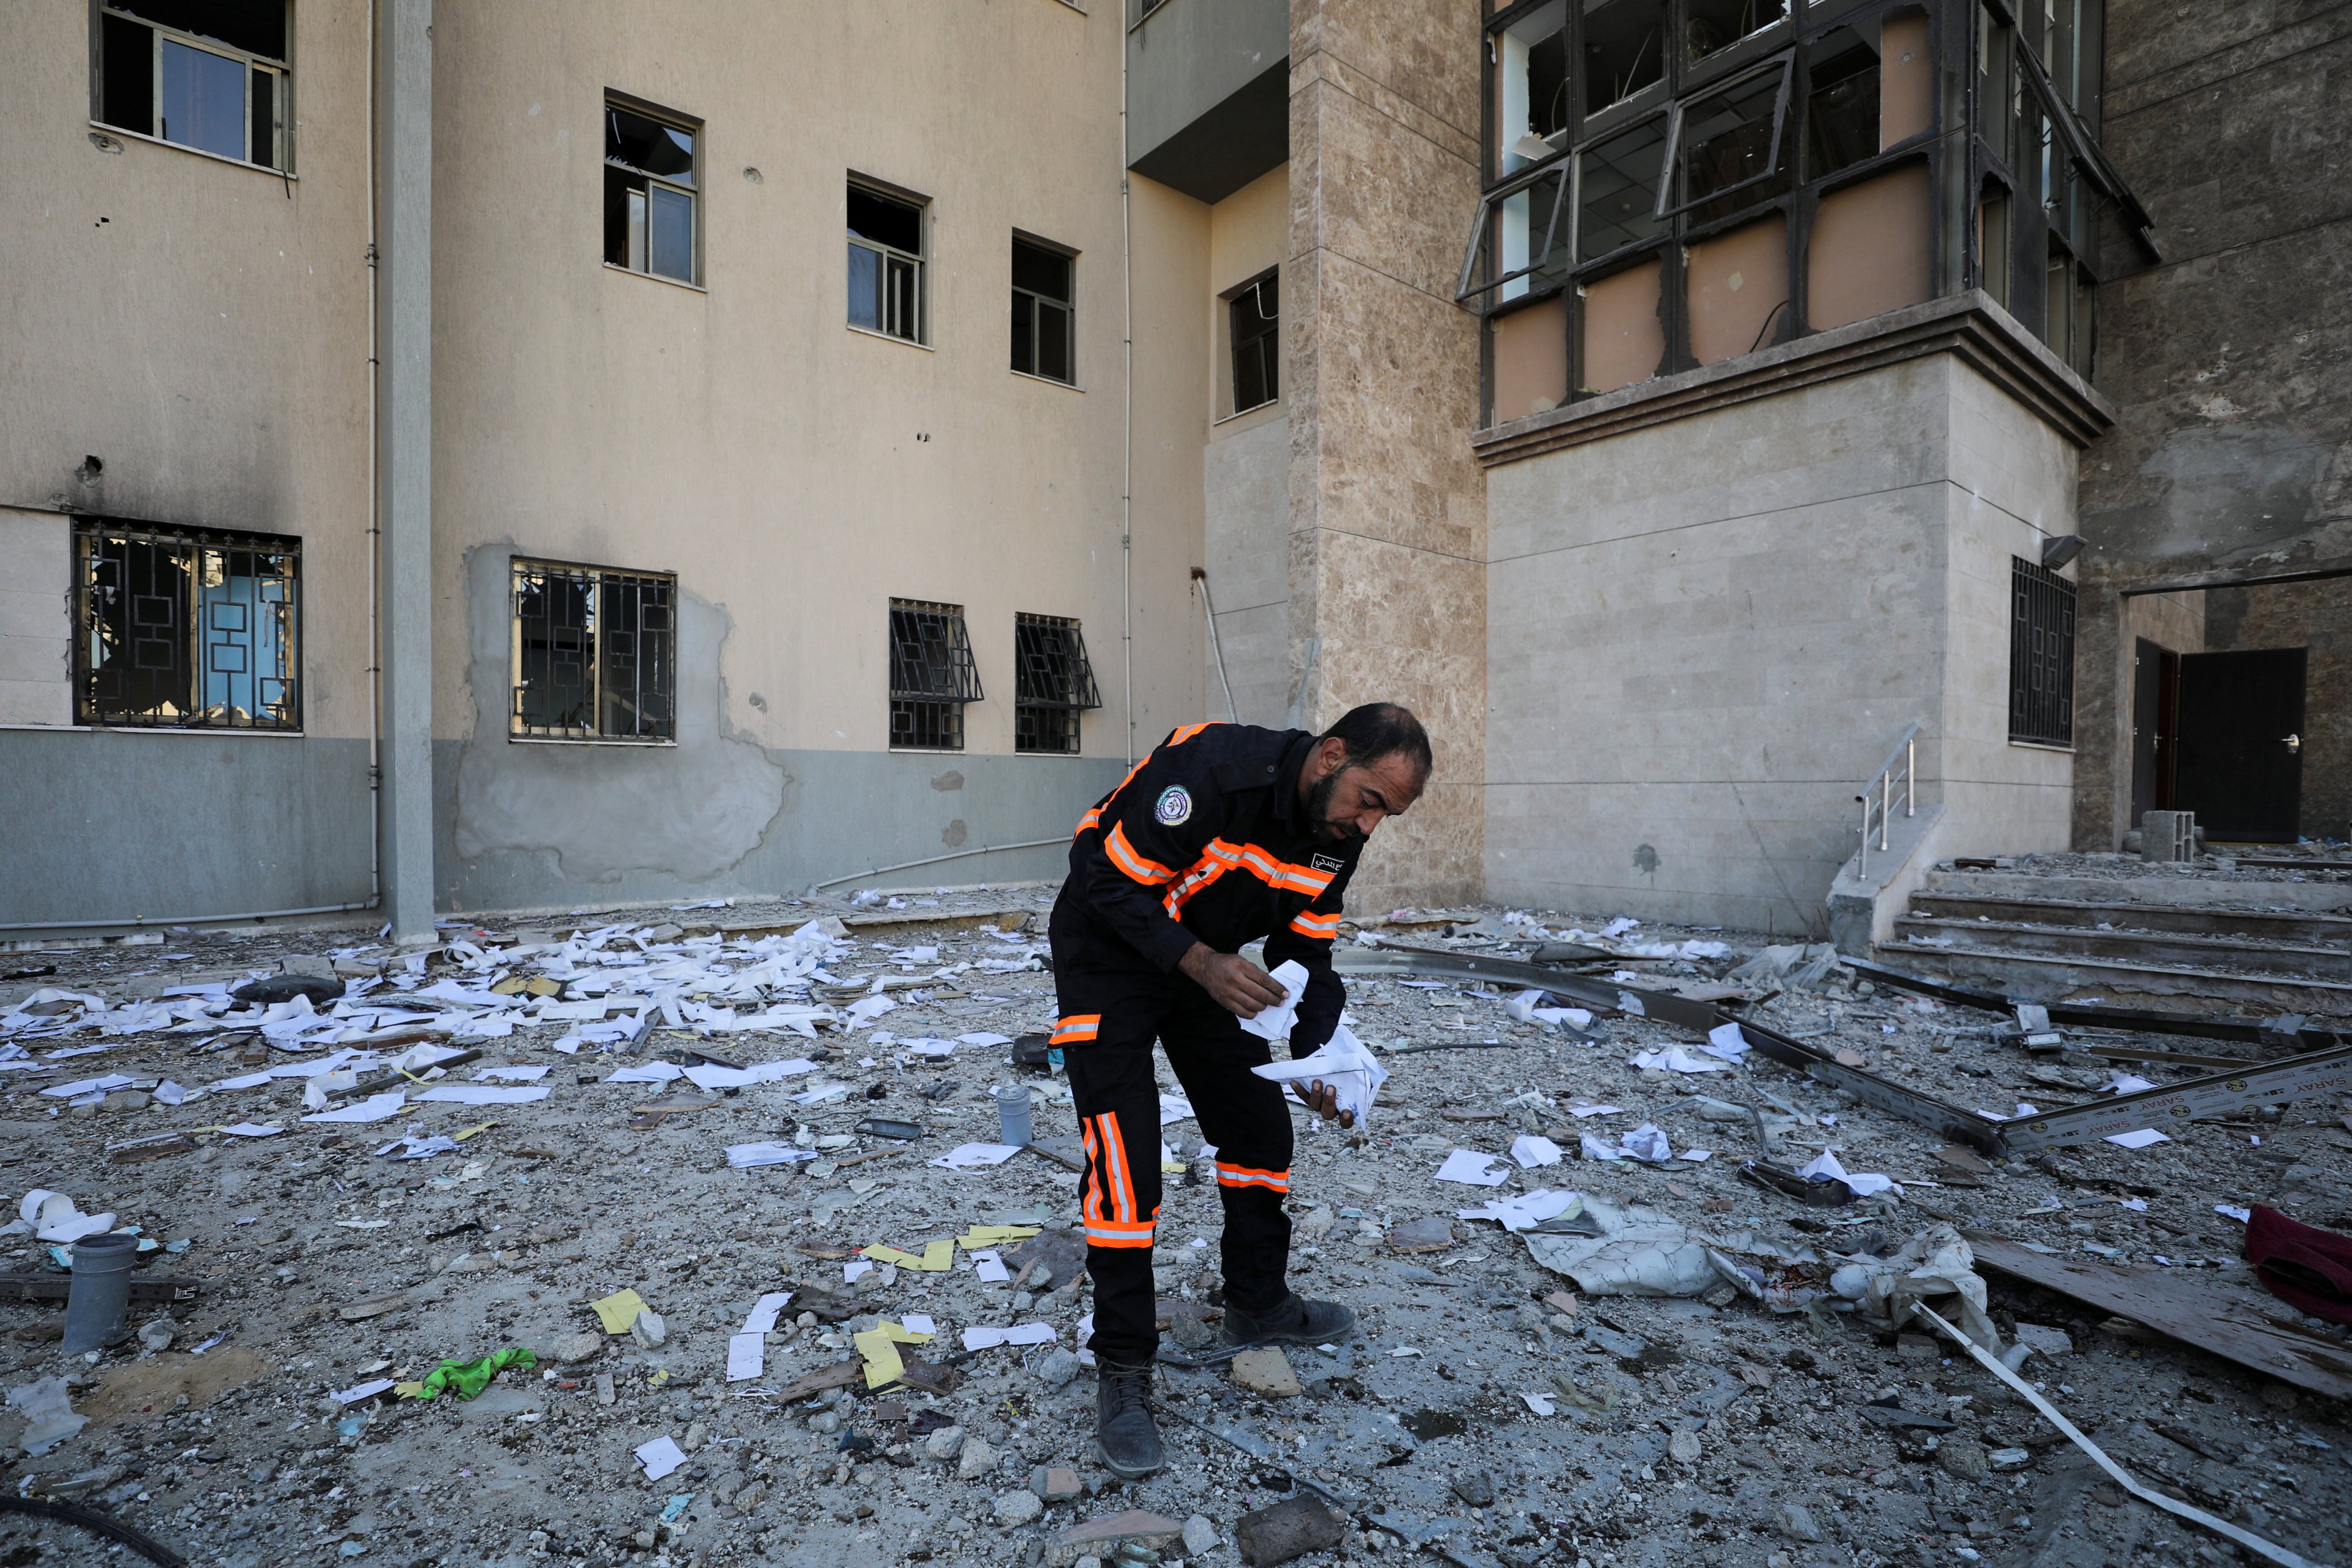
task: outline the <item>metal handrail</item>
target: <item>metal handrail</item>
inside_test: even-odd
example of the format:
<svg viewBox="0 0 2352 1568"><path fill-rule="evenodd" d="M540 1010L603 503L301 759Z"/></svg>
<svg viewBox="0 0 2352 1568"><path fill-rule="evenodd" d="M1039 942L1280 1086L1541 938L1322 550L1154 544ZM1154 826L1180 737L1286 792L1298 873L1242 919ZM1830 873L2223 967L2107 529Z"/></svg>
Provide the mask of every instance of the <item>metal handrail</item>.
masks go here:
<svg viewBox="0 0 2352 1568"><path fill-rule="evenodd" d="M1874 807L1876 818L1877 847L1883 853L1888 850L1893 803L1893 777L1899 760L1905 778L1904 799L1906 817L1916 816L1916 750L1921 721L1915 721L1906 729L1877 772L1855 798L1862 807L1860 828L1861 844L1856 874L1866 877L1873 829Z"/></svg>

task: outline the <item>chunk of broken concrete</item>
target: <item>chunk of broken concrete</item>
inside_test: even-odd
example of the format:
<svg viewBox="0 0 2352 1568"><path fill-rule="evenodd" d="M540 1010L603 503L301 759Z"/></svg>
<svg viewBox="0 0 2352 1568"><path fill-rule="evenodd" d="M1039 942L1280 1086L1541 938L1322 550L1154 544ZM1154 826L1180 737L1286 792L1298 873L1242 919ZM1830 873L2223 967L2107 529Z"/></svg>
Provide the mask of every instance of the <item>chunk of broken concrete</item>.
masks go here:
<svg viewBox="0 0 2352 1568"><path fill-rule="evenodd" d="M1304 1392L1284 1352L1279 1347L1267 1346L1242 1352L1234 1357L1231 1371L1232 1382L1239 1387L1273 1397L1297 1397Z"/></svg>
<svg viewBox="0 0 2352 1568"><path fill-rule="evenodd" d="M1113 1558L1122 1547L1132 1545L1154 1552L1181 1540L1183 1527L1177 1521L1139 1510L1130 1510L1072 1526L1055 1540L1044 1557L1047 1568L1069 1568L1084 1557Z"/></svg>
<svg viewBox="0 0 2352 1568"><path fill-rule="evenodd" d="M1312 1552L1331 1550L1341 1543L1345 1522L1315 1496L1303 1494L1245 1515L1234 1526L1234 1539L1244 1563L1254 1568L1286 1563Z"/></svg>
<svg viewBox="0 0 2352 1568"><path fill-rule="evenodd" d="M958 1461L958 1478L966 1480L975 1479L991 1473L997 1468L1000 1457L997 1451L983 1439L976 1436L967 1436L962 1445Z"/></svg>
<svg viewBox="0 0 2352 1568"><path fill-rule="evenodd" d="M551 1352L552 1361L561 1365L573 1365L593 1359L604 1348L605 1336L597 1331L591 1331L570 1335L557 1342Z"/></svg>
<svg viewBox="0 0 2352 1568"><path fill-rule="evenodd" d="M1672 1432L1669 1442L1669 1451L1673 1460L1685 1465L1695 1464L1702 1455L1702 1444L1698 1432L1689 1428L1681 1428Z"/></svg>
<svg viewBox="0 0 2352 1568"><path fill-rule="evenodd" d="M931 1433L925 1444L925 1453L931 1459L944 1462L957 1458L965 1441L965 1434L961 1426L949 1426Z"/></svg>
<svg viewBox="0 0 2352 1568"><path fill-rule="evenodd" d="M1982 1444L1972 1439L1947 1437L1940 1442L1936 1454L1937 1462L1946 1472L1959 1479L1976 1481L1983 1479L1990 1471L1990 1456Z"/></svg>
<svg viewBox="0 0 2352 1568"><path fill-rule="evenodd" d="M1781 1504L1775 1517L1775 1526L1780 1534L1792 1541L1812 1543L1822 1542L1824 1538L1820 1527L1808 1509L1799 1501Z"/></svg>
<svg viewBox="0 0 2352 1568"><path fill-rule="evenodd" d="M1396 1252L1411 1254L1442 1250L1453 1245L1454 1237L1451 1223L1442 1217L1432 1217L1414 1221L1391 1227L1386 1236L1387 1245Z"/></svg>
<svg viewBox="0 0 2352 1568"><path fill-rule="evenodd" d="M1186 1521L1181 1534L1181 1541L1187 1555L1196 1557L1204 1555L1216 1546L1220 1539L1218 1531L1213 1522L1203 1515L1194 1514Z"/></svg>
<svg viewBox="0 0 2352 1568"><path fill-rule="evenodd" d="M999 1523L1009 1528L1029 1523L1041 1516L1045 1504L1033 1491L1019 1489L1003 1495L996 1499L993 1505L994 1514Z"/></svg>

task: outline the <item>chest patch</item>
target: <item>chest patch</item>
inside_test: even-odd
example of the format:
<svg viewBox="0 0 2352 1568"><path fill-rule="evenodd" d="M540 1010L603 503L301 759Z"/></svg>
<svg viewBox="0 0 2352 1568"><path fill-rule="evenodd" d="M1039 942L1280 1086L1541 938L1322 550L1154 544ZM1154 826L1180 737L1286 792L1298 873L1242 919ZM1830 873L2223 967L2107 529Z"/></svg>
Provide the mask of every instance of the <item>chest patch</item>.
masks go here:
<svg viewBox="0 0 2352 1568"><path fill-rule="evenodd" d="M1342 869L1344 863L1340 858L1319 853L1311 856L1311 864L1314 869L1335 873Z"/></svg>
<svg viewBox="0 0 2352 1568"><path fill-rule="evenodd" d="M1161 825L1171 827L1187 822L1192 813L1192 801L1188 792L1181 785L1171 785L1161 794L1155 805L1155 816Z"/></svg>

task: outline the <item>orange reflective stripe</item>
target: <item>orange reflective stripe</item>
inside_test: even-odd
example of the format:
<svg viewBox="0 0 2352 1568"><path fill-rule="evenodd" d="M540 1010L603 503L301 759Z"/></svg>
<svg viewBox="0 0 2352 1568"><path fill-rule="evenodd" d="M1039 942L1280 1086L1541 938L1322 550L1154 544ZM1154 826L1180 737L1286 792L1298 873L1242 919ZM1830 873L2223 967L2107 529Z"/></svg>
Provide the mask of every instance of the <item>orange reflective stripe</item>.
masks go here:
<svg viewBox="0 0 2352 1568"><path fill-rule="evenodd" d="M1083 1227L1089 1245L1095 1247L1123 1248L1150 1248L1155 1243L1155 1225L1150 1221L1132 1226L1101 1223L1088 1223Z"/></svg>
<svg viewBox="0 0 2352 1568"><path fill-rule="evenodd" d="M1309 938L1323 939L1336 938L1341 917L1338 912L1320 916L1310 912L1303 912L1290 922L1290 929Z"/></svg>
<svg viewBox="0 0 2352 1568"><path fill-rule="evenodd" d="M1177 875L1171 869L1136 852L1125 835L1123 825L1115 824L1104 842L1106 850L1114 864L1133 879L1149 886L1171 881Z"/></svg>
<svg viewBox="0 0 2352 1568"><path fill-rule="evenodd" d="M1335 874L1288 863L1256 845L1234 845L1222 839L1213 839L1194 864L1187 869L1162 903L1171 916L1178 914L1183 905L1230 869L1244 869L1275 889L1320 896L1328 887Z"/></svg>
<svg viewBox="0 0 2352 1568"><path fill-rule="evenodd" d="M1082 816L1074 833L1074 837L1092 828L1098 827L1102 814L1150 760L1156 751L1135 763L1114 789L1108 794L1101 802ZM1162 745L1171 746L1181 744L1212 726L1208 721L1180 728Z"/></svg>
<svg viewBox="0 0 2352 1568"><path fill-rule="evenodd" d="M1215 1169L1219 1184L1229 1187L1261 1186L1280 1192L1287 1192L1290 1173L1286 1171L1276 1172L1215 1162Z"/></svg>
<svg viewBox="0 0 2352 1568"><path fill-rule="evenodd" d="M1074 834L1074 837L1099 826L1101 807L1097 806L1089 809L1079 820Z"/></svg>
<svg viewBox="0 0 2352 1568"><path fill-rule="evenodd" d="M1098 1128L1097 1168L1106 1173L1113 1210L1107 1217L1130 1225L1137 1220L1136 1195L1116 1112L1106 1112L1096 1118Z"/></svg>
<svg viewBox="0 0 2352 1568"><path fill-rule="evenodd" d="M1092 1041L1097 1037L1101 1015L1086 1015L1065 1017L1058 1020L1048 1043L1055 1046Z"/></svg>
<svg viewBox="0 0 2352 1568"><path fill-rule="evenodd" d="M1198 735L1212 726L1213 721L1203 721L1176 729L1164 744L1170 746L1179 745Z"/></svg>

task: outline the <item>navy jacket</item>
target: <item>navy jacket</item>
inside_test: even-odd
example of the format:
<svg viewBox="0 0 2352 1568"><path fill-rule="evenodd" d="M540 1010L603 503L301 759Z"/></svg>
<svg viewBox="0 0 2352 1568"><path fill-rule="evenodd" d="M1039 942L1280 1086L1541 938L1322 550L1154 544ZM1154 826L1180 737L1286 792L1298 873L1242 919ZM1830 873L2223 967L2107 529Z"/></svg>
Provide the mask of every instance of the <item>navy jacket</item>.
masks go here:
<svg viewBox="0 0 2352 1568"><path fill-rule="evenodd" d="M1268 969L1296 959L1309 974L1291 1042L1293 1056L1307 1055L1328 1040L1342 1011L1345 992L1330 963L1345 892L1364 841L1353 835L1334 843L1316 840L1297 785L1314 737L1305 732L1207 722L1175 730L1080 820L1070 854L1070 871L1055 907L1050 927L1056 971L1171 972L1196 940L1228 954L1262 937Z"/></svg>

